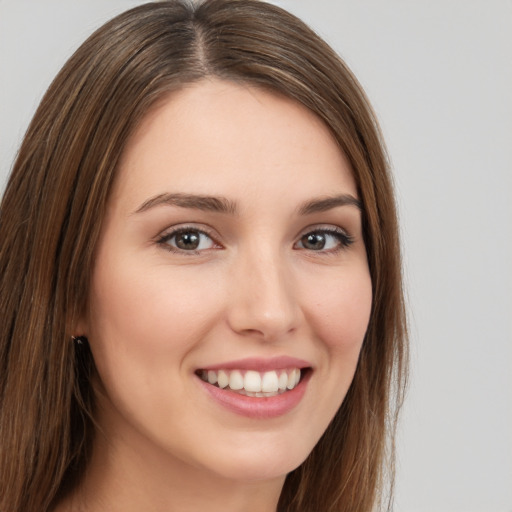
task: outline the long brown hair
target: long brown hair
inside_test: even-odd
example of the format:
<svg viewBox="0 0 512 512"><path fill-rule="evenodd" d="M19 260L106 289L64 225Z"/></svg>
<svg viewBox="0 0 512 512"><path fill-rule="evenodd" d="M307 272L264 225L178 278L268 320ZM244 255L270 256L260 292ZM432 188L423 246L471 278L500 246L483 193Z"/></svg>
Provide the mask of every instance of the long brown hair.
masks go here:
<svg viewBox="0 0 512 512"><path fill-rule="evenodd" d="M363 205L363 226L374 294L371 318L352 385L339 411L316 447L304 463L288 475L278 504L278 511L333 512L369 512L383 494L384 468L393 470L393 436L406 373L406 334L397 221L391 180L378 126L359 83L332 49L298 19L278 7L255 0L210 0L197 4L177 0L145 4L120 15L96 31L67 62L46 93L26 133L3 198L0 211L0 511L7 512L49 511L58 498L77 484L86 465L94 430L94 399L88 379L95 366L87 349L69 341L76 320L85 307L95 248L118 162L129 135L152 106L174 89L208 76L255 85L283 94L303 104L326 123L351 164Z"/></svg>

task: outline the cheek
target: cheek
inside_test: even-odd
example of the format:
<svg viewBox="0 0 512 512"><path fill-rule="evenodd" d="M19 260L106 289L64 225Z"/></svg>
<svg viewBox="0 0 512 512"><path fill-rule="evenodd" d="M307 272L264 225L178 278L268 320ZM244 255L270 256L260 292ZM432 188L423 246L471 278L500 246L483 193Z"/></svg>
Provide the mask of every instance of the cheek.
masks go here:
<svg viewBox="0 0 512 512"><path fill-rule="evenodd" d="M326 348L332 353L341 352L348 355L352 353L356 360L368 326L372 302L372 286L368 269L364 267L348 273L341 278L329 280L322 288L321 293L317 293L313 302L312 322L314 323L316 331Z"/></svg>
<svg viewBox="0 0 512 512"><path fill-rule="evenodd" d="M91 317L96 327L95 331L103 337L108 336L111 342L116 342L116 338L123 338L122 343L141 343L148 348L152 344L163 343L163 348L182 343L186 343L188 339L206 328L215 312L219 294L213 285L206 286L196 273L173 271L164 267L139 266L124 262L113 271L104 271L101 265L93 283L93 291L91 299ZM142 267L144 271L133 270Z"/></svg>
<svg viewBox="0 0 512 512"><path fill-rule="evenodd" d="M98 265L92 281L90 304L89 340L102 385L111 401L124 417L141 428L145 428L139 421L144 417L153 418L156 425L160 420L163 428L169 420L162 411L176 411L187 402L184 396L183 383L190 369L184 363L189 353L201 344L218 316L218 292L212 282L206 287L198 274L163 266L137 264L128 258L118 258L116 266Z"/></svg>

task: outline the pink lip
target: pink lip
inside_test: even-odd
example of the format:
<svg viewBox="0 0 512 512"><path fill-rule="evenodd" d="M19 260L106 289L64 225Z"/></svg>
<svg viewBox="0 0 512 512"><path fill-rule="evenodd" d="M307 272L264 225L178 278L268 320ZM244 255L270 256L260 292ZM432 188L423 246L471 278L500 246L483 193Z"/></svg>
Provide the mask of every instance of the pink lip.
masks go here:
<svg viewBox="0 0 512 512"><path fill-rule="evenodd" d="M230 411L243 416L256 419L264 419L273 418L284 415L298 405L305 393L312 371L308 371L302 378L298 385L293 389L272 397L264 397L260 398L241 395L230 390L219 388L204 381L199 377L196 378L202 387L216 402ZM283 367L298 367L295 363L286 365ZM225 365L218 368L227 368ZM234 368L242 368L239 366L234 366ZM249 367L253 369L254 365Z"/></svg>
<svg viewBox="0 0 512 512"><path fill-rule="evenodd" d="M308 368L313 365L307 361L287 356L280 356L278 357L270 358L266 359L262 358L248 358L202 367L201 370L231 370L235 369L246 370L253 370L262 372L267 371L294 368Z"/></svg>

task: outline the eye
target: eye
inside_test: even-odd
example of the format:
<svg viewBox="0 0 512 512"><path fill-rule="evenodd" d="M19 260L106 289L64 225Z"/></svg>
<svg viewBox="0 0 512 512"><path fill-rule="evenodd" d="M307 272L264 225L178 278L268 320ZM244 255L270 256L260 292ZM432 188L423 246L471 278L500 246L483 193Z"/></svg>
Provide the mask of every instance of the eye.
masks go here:
<svg viewBox="0 0 512 512"><path fill-rule="evenodd" d="M211 249L217 247L217 246L213 239L205 232L201 230L193 228L179 228L165 234L158 239L158 243L165 246L166 249L176 252L196 252Z"/></svg>
<svg viewBox="0 0 512 512"><path fill-rule="evenodd" d="M342 230L338 228L333 228L331 229L320 229L309 232L303 235L299 240L296 245L299 249L304 249L312 251L335 252L349 246L353 243L352 237Z"/></svg>

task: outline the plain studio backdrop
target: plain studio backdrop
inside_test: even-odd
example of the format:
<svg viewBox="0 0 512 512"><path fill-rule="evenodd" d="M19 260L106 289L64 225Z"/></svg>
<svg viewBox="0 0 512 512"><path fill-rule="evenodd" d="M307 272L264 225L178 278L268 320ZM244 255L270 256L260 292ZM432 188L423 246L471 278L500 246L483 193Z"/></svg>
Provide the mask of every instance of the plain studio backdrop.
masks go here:
<svg viewBox="0 0 512 512"><path fill-rule="evenodd" d="M512 512L512 19L512 0L442 0L420 1L390 0L274 0L309 23L342 55L364 86L381 121L395 173L401 215L406 279L411 324L412 360L410 388L400 428L395 512ZM141 2L129 0L0 0L0 192L4 186L21 138L47 86L71 53L92 31L114 15Z"/></svg>

